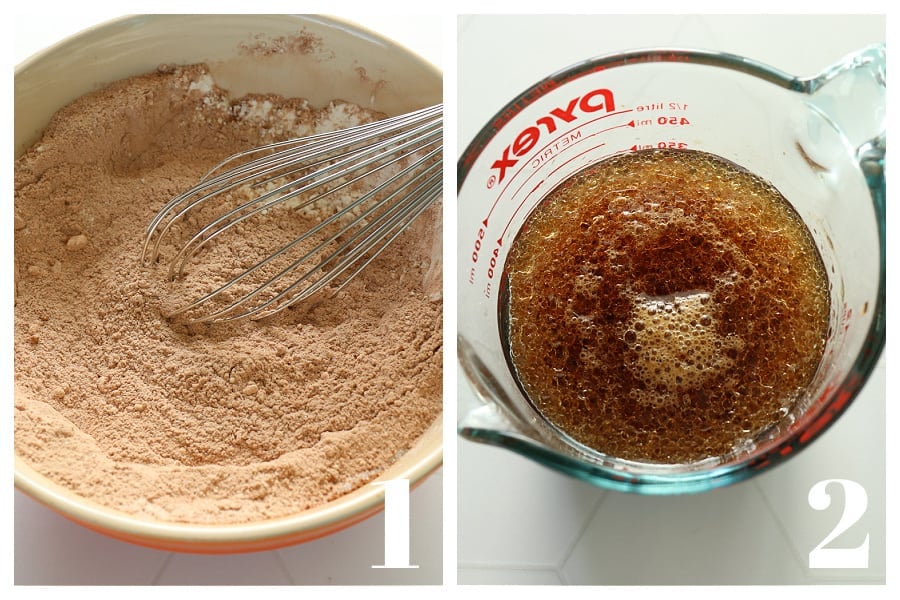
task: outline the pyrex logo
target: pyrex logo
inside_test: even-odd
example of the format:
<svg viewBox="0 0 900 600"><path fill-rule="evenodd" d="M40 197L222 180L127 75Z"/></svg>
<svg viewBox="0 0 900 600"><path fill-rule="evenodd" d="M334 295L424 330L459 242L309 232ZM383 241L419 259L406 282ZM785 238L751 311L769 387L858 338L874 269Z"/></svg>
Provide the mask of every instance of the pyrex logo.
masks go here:
<svg viewBox="0 0 900 600"><path fill-rule="evenodd" d="M559 107L553 109L546 115L536 120L535 124L524 129L517 135L513 142L504 149L502 157L494 161L491 168L499 171L498 183L504 180L507 169L516 165L519 159L536 147L543 133L552 134L558 129L558 121L562 123L570 123L576 120L580 114L594 113L599 111L612 112L616 109L612 91L608 89L596 89L569 101L565 108Z"/></svg>

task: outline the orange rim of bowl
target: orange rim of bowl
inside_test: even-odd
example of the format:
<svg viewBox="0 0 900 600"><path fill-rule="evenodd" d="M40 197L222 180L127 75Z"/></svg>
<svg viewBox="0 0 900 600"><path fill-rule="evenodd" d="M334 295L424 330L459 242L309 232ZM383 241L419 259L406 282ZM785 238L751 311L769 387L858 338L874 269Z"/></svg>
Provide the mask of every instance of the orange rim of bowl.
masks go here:
<svg viewBox="0 0 900 600"><path fill-rule="evenodd" d="M110 508L78 495L40 474L20 457L15 456L15 487L62 516L99 533L124 541L157 549L184 552L219 554L269 550L314 540L348 528L380 512L384 502L384 488L374 483L391 479L408 479L412 489L442 465L442 446L437 442L422 458L400 470L390 469L373 481L340 498L290 516L243 524L209 525L155 521L136 517ZM420 444L439 439L442 433L441 416L420 440Z"/></svg>

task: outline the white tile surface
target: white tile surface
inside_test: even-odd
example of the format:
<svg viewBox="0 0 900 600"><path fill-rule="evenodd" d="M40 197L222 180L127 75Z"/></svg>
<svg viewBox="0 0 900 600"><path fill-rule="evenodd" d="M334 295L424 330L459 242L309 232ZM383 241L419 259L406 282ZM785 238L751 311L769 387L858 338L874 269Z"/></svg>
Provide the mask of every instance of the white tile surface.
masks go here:
<svg viewBox="0 0 900 600"><path fill-rule="evenodd" d="M885 580L885 443L884 436L885 380L883 360L872 380L844 417L810 447L770 472L740 484L698 496L661 498L602 492L501 450L461 440L459 444L459 583L527 584L548 581L555 574L566 584L712 584L873 583ZM852 50L886 38L883 17L765 16L714 17L691 15L653 16L468 16L458 21L459 152L500 107L535 81L580 59L623 49L652 46L704 47L742 54L798 74L813 74ZM835 545L855 546L866 533L871 534L870 565L866 570L809 570L807 553L835 526L842 500L840 492L833 493L833 507L821 512L811 509L806 498L811 485L824 478L847 478L861 483L868 493L869 505L863 517ZM470 389L464 383L459 390L461 411L475 401Z"/></svg>
<svg viewBox="0 0 900 600"><path fill-rule="evenodd" d="M416 569L376 569L371 566L384 563L384 513L379 514L349 529L309 544L298 545L276 551L293 582L311 585L326 585L338 583L345 585L369 584L390 585L412 584L425 585L442 583L442 513L440 509L442 501L442 481L443 471L439 471L410 493L410 565L418 565Z"/></svg>
<svg viewBox="0 0 900 600"><path fill-rule="evenodd" d="M506 584L513 581L518 585L560 585L562 581L556 568L542 568L532 567L515 569L493 568L470 568L460 567L459 572L460 583L479 585L487 585Z"/></svg>
<svg viewBox="0 0 900 600"><path fill-rule="evenodd" d="M504 450L460 440L458 448L458 556L461 567L481 567L556 568L568 553L597 504L606 492L571 479L548 469L538 468L528 460ZM460 574L460 583L466 583Z"/></svg>
<svg viewBox="0 0 900 600"><path fill-rule="evenodd" d="M648 585L884 583L886 576L884 474L884 442L870 432L881 426L884 407L884 360L871 381L842 420L806 450L771 471L743 483L704 494L676 497L651 497L604 491L555 473L506 451L465 441L459 443L458 490L459 584L530 584L556 573L565 584ZM820 479L844 478L859 482L868 491L869 505L863 517L832 544L838 547L854 547L870 534L870 561L868 569L808 569L808 552L836 526L842 501L841 491L834 492L832 508L818 512L807 504L808 489Z"/></svg>
<svg viewBox="0 0 900 600"><path fill-rule="evenodd" d="M58 515L16 490L14 502L15 539L14 556L14 584L19 585L147 585L152 583L164 566L169 553L148 549L125 543L97 534Z"/></svg>
<svg viewBox="0 0 900 600"><path fill-rule="evenodd" d="M738 485L695 496L653 497L611 493L584 529L584 533L562 569L566 582L574 584L641 585L653 584L678 585L721 585L767 583L771 584L802 583L802 569L795 559L790 546L755 488L747 482Z"/></svg>
<svg viewBox="0 0 900 600"><path fill-rule="evenodd" d="M287 573L274 552L264 552L244 555L209 556L182 554L173 554L154 583L158 585L286 585L291 583Z"/></svg>

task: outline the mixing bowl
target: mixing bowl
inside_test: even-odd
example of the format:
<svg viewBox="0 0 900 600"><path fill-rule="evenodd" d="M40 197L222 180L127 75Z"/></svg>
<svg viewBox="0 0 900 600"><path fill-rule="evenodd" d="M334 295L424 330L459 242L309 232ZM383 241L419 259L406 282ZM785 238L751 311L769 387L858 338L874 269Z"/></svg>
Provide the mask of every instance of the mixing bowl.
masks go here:
<svg viewBox="0 0 900 600"><path fill-rule="evenodd" d="M218 84L236 96L253 92L305 97L318 106L336 97L392 115L442 101L442 76L438 70L403 47L377 34L341 20L315 16L242 15L144 15L118 19L81 32L26 60L15 70L15 152L17 157L36 141L53 113L78 97L115 80L152 71L162 64L208 63ZM213 526L153 521L118 512L77 495L43 476L17 455L15 462L15 487L64 516L106 535L154 548L191 552L222 553L264 550L307 541L341 530L382 510L385 485L367 485L326 504L282 518L244 524ZM416 444L376 480L408 479L413 487L442 463L442 424L439 416ZM296 35L300 30L321 40L321 53L274 53L262 58L241 51L243 45Z"/></svg>

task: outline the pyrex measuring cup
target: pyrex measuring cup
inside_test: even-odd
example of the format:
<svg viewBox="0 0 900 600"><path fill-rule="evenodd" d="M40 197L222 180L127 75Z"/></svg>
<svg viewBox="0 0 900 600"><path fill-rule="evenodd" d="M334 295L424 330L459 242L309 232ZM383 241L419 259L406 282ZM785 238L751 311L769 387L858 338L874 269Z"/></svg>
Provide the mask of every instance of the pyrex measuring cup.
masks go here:
<svg viewBox="0 0 900 600"><path fill-rule="evenodd" d="M658 49L634 51L587 60L553 74L515 97L482 128L458 162L458 349L460 365L483 404L460 417L459 433L468 439L508 448L550 467L604 487L653 494L703 491L744 479L792 455L815 439L844 411L866 381L883 348L885 336L885 48L879 45L861 50L813 77L796 77L740 56L703 51ZM532 209L556 186L587 166L614 154L648 148L696 149L721 156L768 180L792 203L812 234L828 271L832 313L824 357L803 399L776 425L731 453L688 464L661 464L624 460L580 445L546 421L523 394L506 359L502 339L500 297L508 249Z"/></svg>

